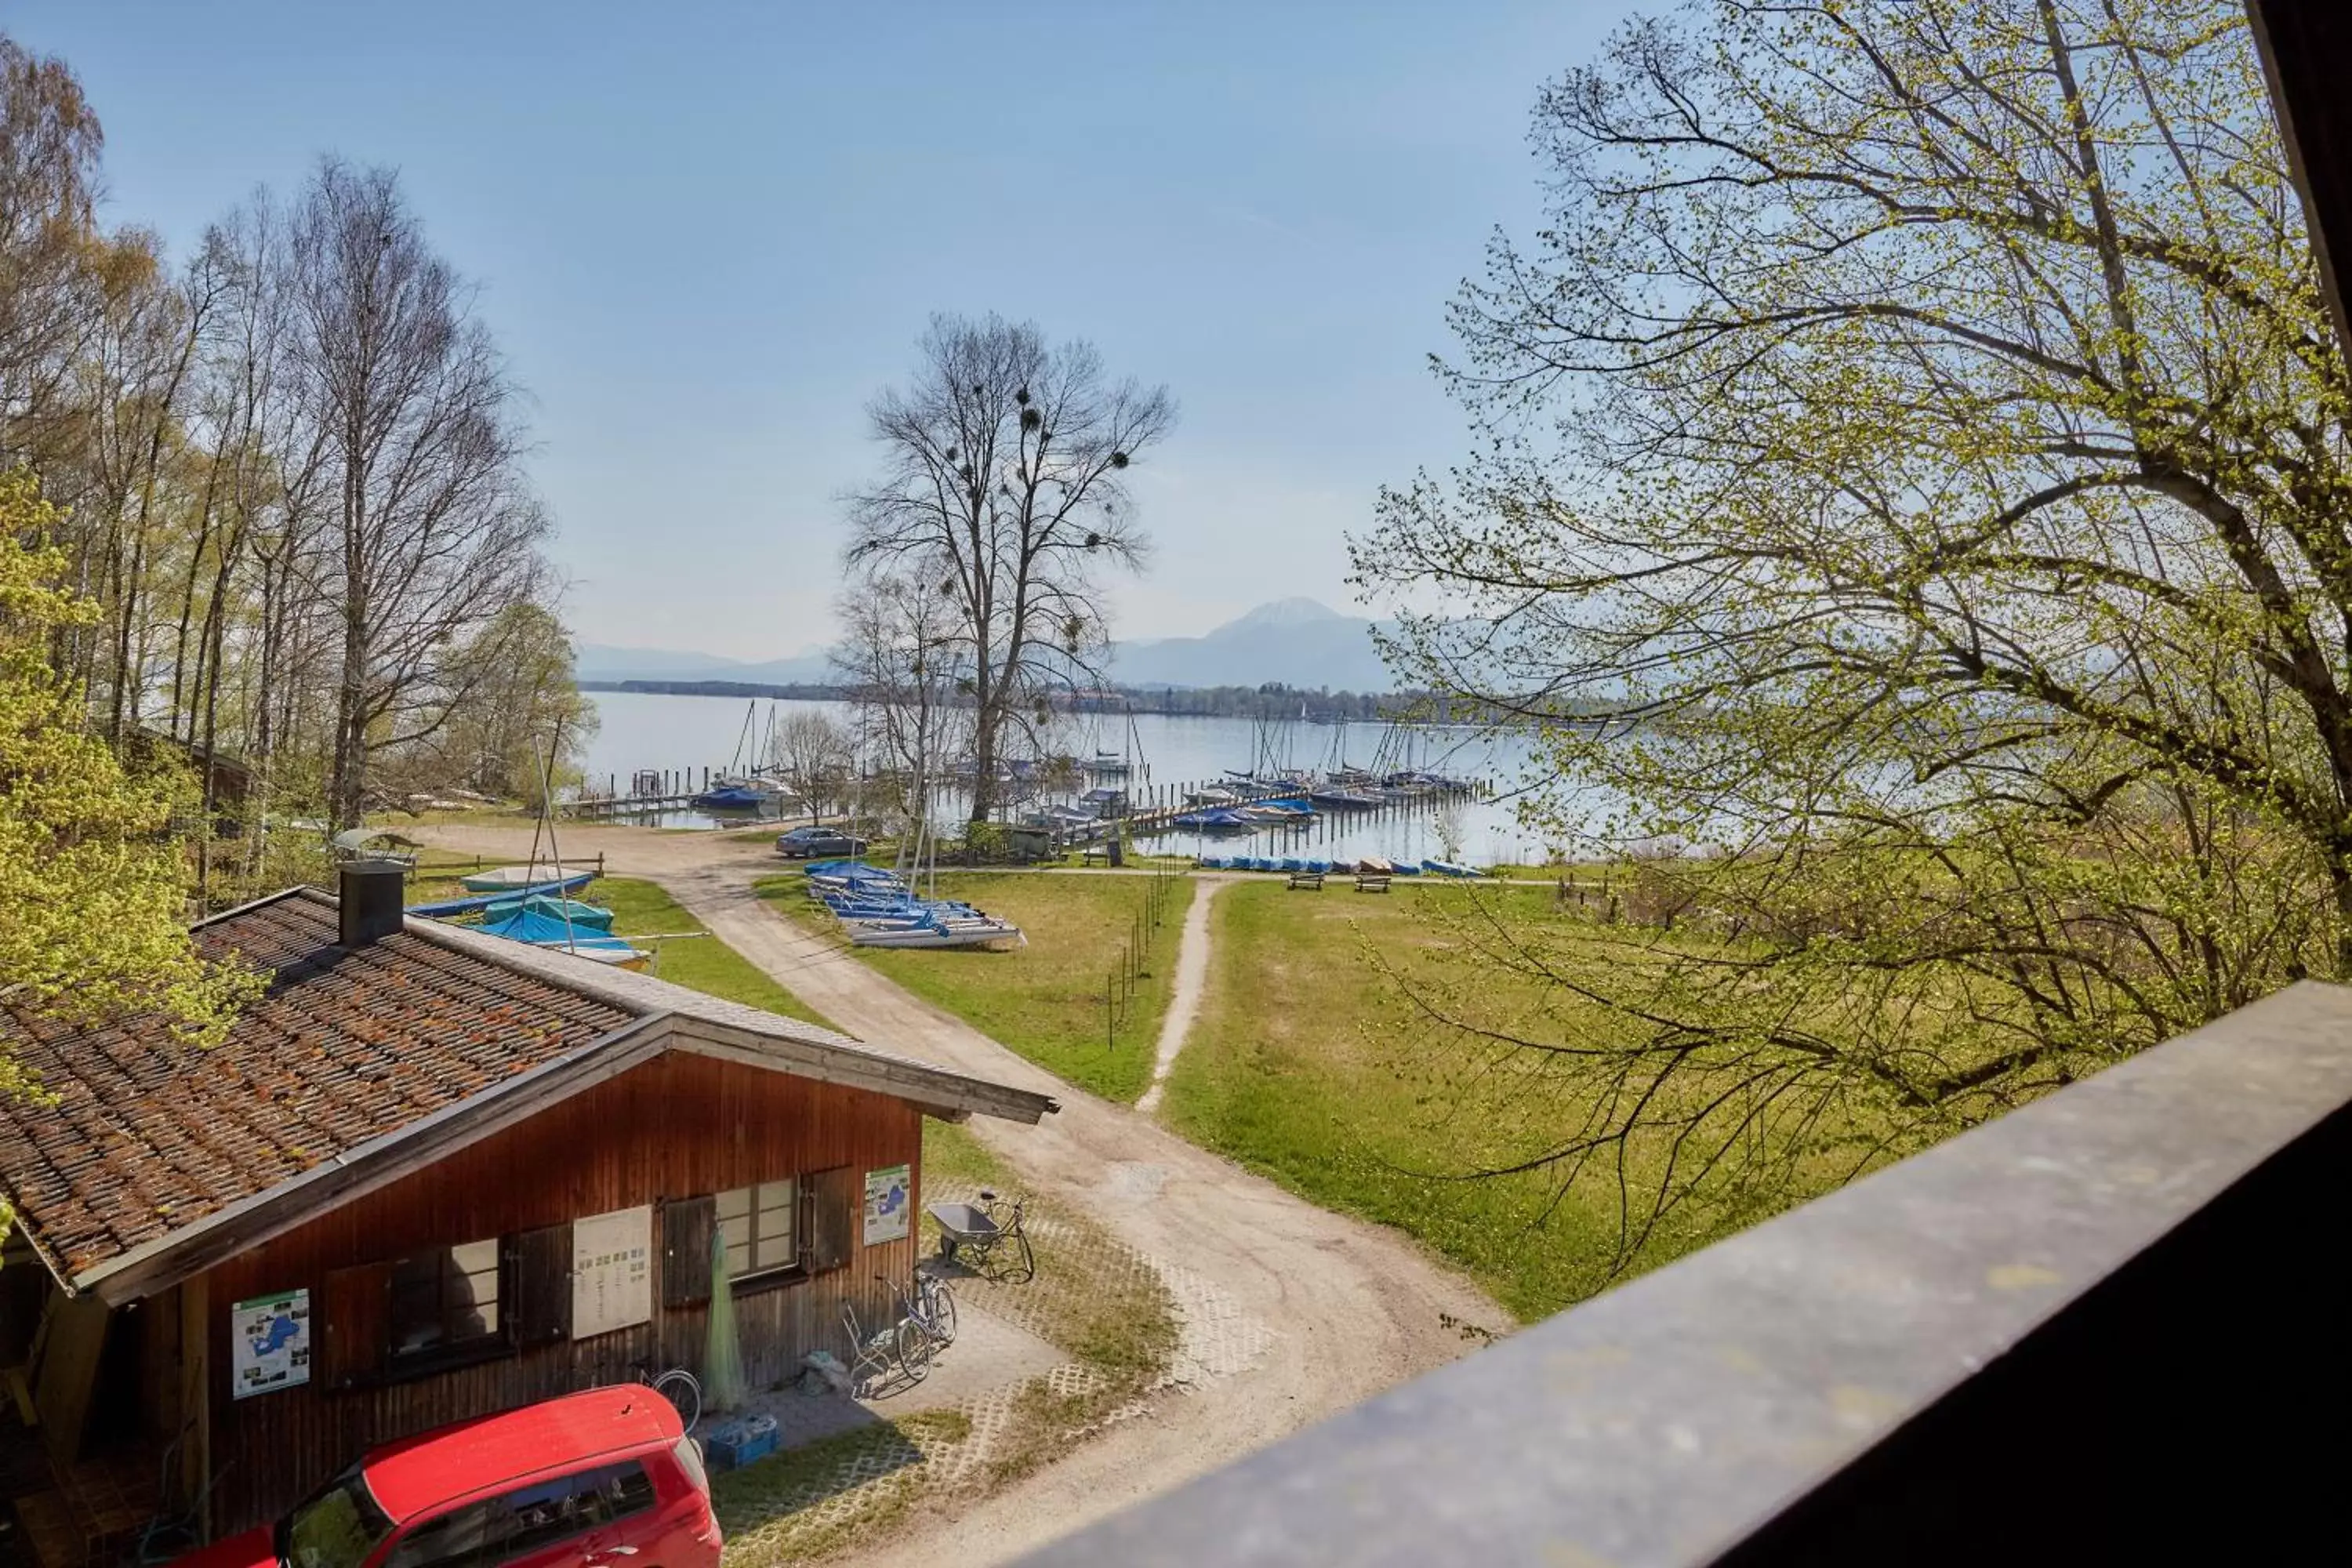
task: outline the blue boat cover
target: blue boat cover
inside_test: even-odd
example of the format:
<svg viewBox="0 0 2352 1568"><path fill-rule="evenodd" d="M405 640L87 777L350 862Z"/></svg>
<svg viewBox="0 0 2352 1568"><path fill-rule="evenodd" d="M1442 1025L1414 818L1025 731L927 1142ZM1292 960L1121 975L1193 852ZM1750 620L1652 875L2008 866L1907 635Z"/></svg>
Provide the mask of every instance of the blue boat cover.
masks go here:
<svg viewBox="0 0 2352 1568"><path fill-rule="evenodd" d="M560 919L528 910L520 910L501 921L483 923L478 929L485 933L537 946L574 947L583 951L614 951L633 950L627 940L605 932L570 928Z"/></svg>
<svg viewBox="0 0 2352 1568"><path fill-rule="evenodd" d="M497 922L524 911L541 915L561 925L567 918L574 927L609 933L614 917L611 910L573 900L534 894L530 896L503 899L490 904L484 912L485 922Z"/></svg>
<svg viewBox="0 0 2352 1568"><path fill-rule="evenodd" d="M596 873L590 871L522 889L510 889L487 893L473 893L463 897L406 907L405 913L430 918L449 918L485 911L496 904L514 902L535 896L553 898L581 889L593 879Z"/></svg>

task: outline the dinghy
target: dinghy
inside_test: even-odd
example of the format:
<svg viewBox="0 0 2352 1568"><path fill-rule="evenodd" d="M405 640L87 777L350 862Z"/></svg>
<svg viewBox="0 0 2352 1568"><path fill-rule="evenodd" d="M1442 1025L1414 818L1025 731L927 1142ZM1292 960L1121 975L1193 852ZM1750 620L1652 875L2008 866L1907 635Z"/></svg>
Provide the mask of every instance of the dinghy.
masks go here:
<svg viewBox="0 0 2352 1568"><path fill-rule="evenodd" d="M566 894L585 887L597 874L591 869L558 879L551 866L502 866L459 878L461 885L471 893L520 895L527 893ZM409 912L428 912L424 910L413 910Z"/></svg>

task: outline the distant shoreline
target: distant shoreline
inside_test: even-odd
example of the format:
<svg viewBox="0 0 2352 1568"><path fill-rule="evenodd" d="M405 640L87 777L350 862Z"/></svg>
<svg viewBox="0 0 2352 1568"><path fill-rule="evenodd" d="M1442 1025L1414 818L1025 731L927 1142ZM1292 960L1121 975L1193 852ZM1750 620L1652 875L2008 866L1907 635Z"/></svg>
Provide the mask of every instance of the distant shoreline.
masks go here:
<svg viewBox="0 0 2352 1568"><path fill-rule="evenodd" d="M1426 700L1413 693L1362 693L1296 690L1277 684L1265 687L1163 688L1121 688L1066 695L1059 704L1070 711L1155 714L1172 716L1300 718L1311 721L1403 719L1425 710ZM583 691L761 700L855 701L858 694L856 687L828 683L761 683L712 679L580 679L574 684Z"/></svg>
<svg viewBox="0 0 2352 1568"><path fill-rule="evenodd" d="M1318 722L1412 722L1464 725L1527 722L1457 700L1450 702L1426 691L1369 693L1298 689L1271 682L1264 687L1123 687L1064 694L1057 703L1065 711ZM736 700L856 701L856 688L834 683L767 683L698 678L695 679L582 679L574 682L580 691L719 698ZM1570 725L1588 721L1572 708L1555 715L1551 722Z"/></svg>

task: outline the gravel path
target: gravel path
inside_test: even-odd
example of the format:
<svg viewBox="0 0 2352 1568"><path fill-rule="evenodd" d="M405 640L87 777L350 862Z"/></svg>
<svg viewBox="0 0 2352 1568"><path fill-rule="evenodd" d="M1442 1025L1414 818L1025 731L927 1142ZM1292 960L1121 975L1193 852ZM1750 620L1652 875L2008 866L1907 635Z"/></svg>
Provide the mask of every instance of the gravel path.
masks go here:
<svg viewBox="0 0 2352 1568"><path fill-rule="evenodd" d="M1142 1113L1078 1090L793 924L751 893L751 878L776 864L763 846L636 828L565 829L567 860L604 851L612 872L654 879L722 939L841 1028L914 1056L1056 1096L1064 1108L1035 1129L975 1118L972 1130L1034 1189L1088 1212L1160 1269L1177 1293L1196 1352L1190 1396L1159 1401L1149 1418L1121 1423L1073 1454L961 1514L920 1526L858 1563L992 1564L1195 1476L1465 1352L1469 1344L1444 1317L1501 1330L1509 1316L1465 1279L1399 1233L1328 1212L1188 1142ZM417 832L415 837L494 859L527 850L530 829L461 823ZM1188 910L1186 939L1200 921L1200 975L1205 979L1208 890Z"/></svg>

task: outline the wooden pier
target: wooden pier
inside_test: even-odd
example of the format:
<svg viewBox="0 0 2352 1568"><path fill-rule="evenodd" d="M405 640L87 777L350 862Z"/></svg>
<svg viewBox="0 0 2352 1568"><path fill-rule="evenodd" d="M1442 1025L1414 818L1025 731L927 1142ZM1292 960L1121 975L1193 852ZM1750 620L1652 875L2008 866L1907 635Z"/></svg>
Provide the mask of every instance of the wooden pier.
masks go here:
<svg viewBox="0 0 2352 1568"><path fill-rule="evenodd" d="M1318 785L1292 783L1276 784L1227 779L1163 786L1145 786L1129 794L1129 810L1122 815L1089 822L1065 824L1055 830L1059 848L1077 847L1102 842L1115 835L1127 839L1186 833L1174 819L1194 812L1239 807L1272 800L1307 799ZM1487 794L1487 785L1480 781L1461 791L1431 788L1428 792L1397 799L1383 799L1372 805L1343 812L1318 805L1315 816L1297 825L1348 816L1376 816L1391 810L1428 808L1452 799L1475 800ZM1230 792L1234 799L1206 805L1195 804L1188 797L1210 787ZM1284 824L1271 822L1267 826L1279 829Z"/></svg>
<svg viewBox="0 0 2352 1568"><path fill-rule="evenodd" d="M1121 815L1057 825L1052 829L1056 847L1065 849L1099 844L1114 836L1129 838L1184 833L1174 819L1188 813L1308 796L1319 785L1222 778L1168 784L1150 784L1146 768L1141 782L1130 784L1105 778L1099 787L1122 789L1128 804ZM631 793L590 795L556 803L558 815L567 818L603 821L694 809L694 800L719 779L722 770L705 767L698 770L642 770L633 777ZM1400 809L1421 809L1452 799L1480 799L1490 794L1490 785L1477 780L1460 791L1432 787L1428 792L1343 813L1318 806L1318 816L1371 816ZM730 819L740 815L744 826L798 818L803 813L727 813ZM1227 792L1233 798L1205 805L1190 798L1210 788Z"/></svg>
<svg viewBox="0 0 2352 1568"><path fill-rule="evenodd" d="M706 766L667 770L640 770L633 775L630 792L619 793L616 775L609 775L606 792L556 802L556 813L562 817L599 820L692 809L697 797L715 786L725 774L725 769ZM765 813L741 813L748 824L774 819Z"/></svg>
<svg viewBox="0 0 2352 1568"><path fill-rule="evenodd" d="M564 816L589 819L654 814L665 811L691 809L694 802L702 792L698 790L690 793L623 797L593 797L558 802L558 810ZM750 814L744 814L749 821L753 819Z"/></svg>

